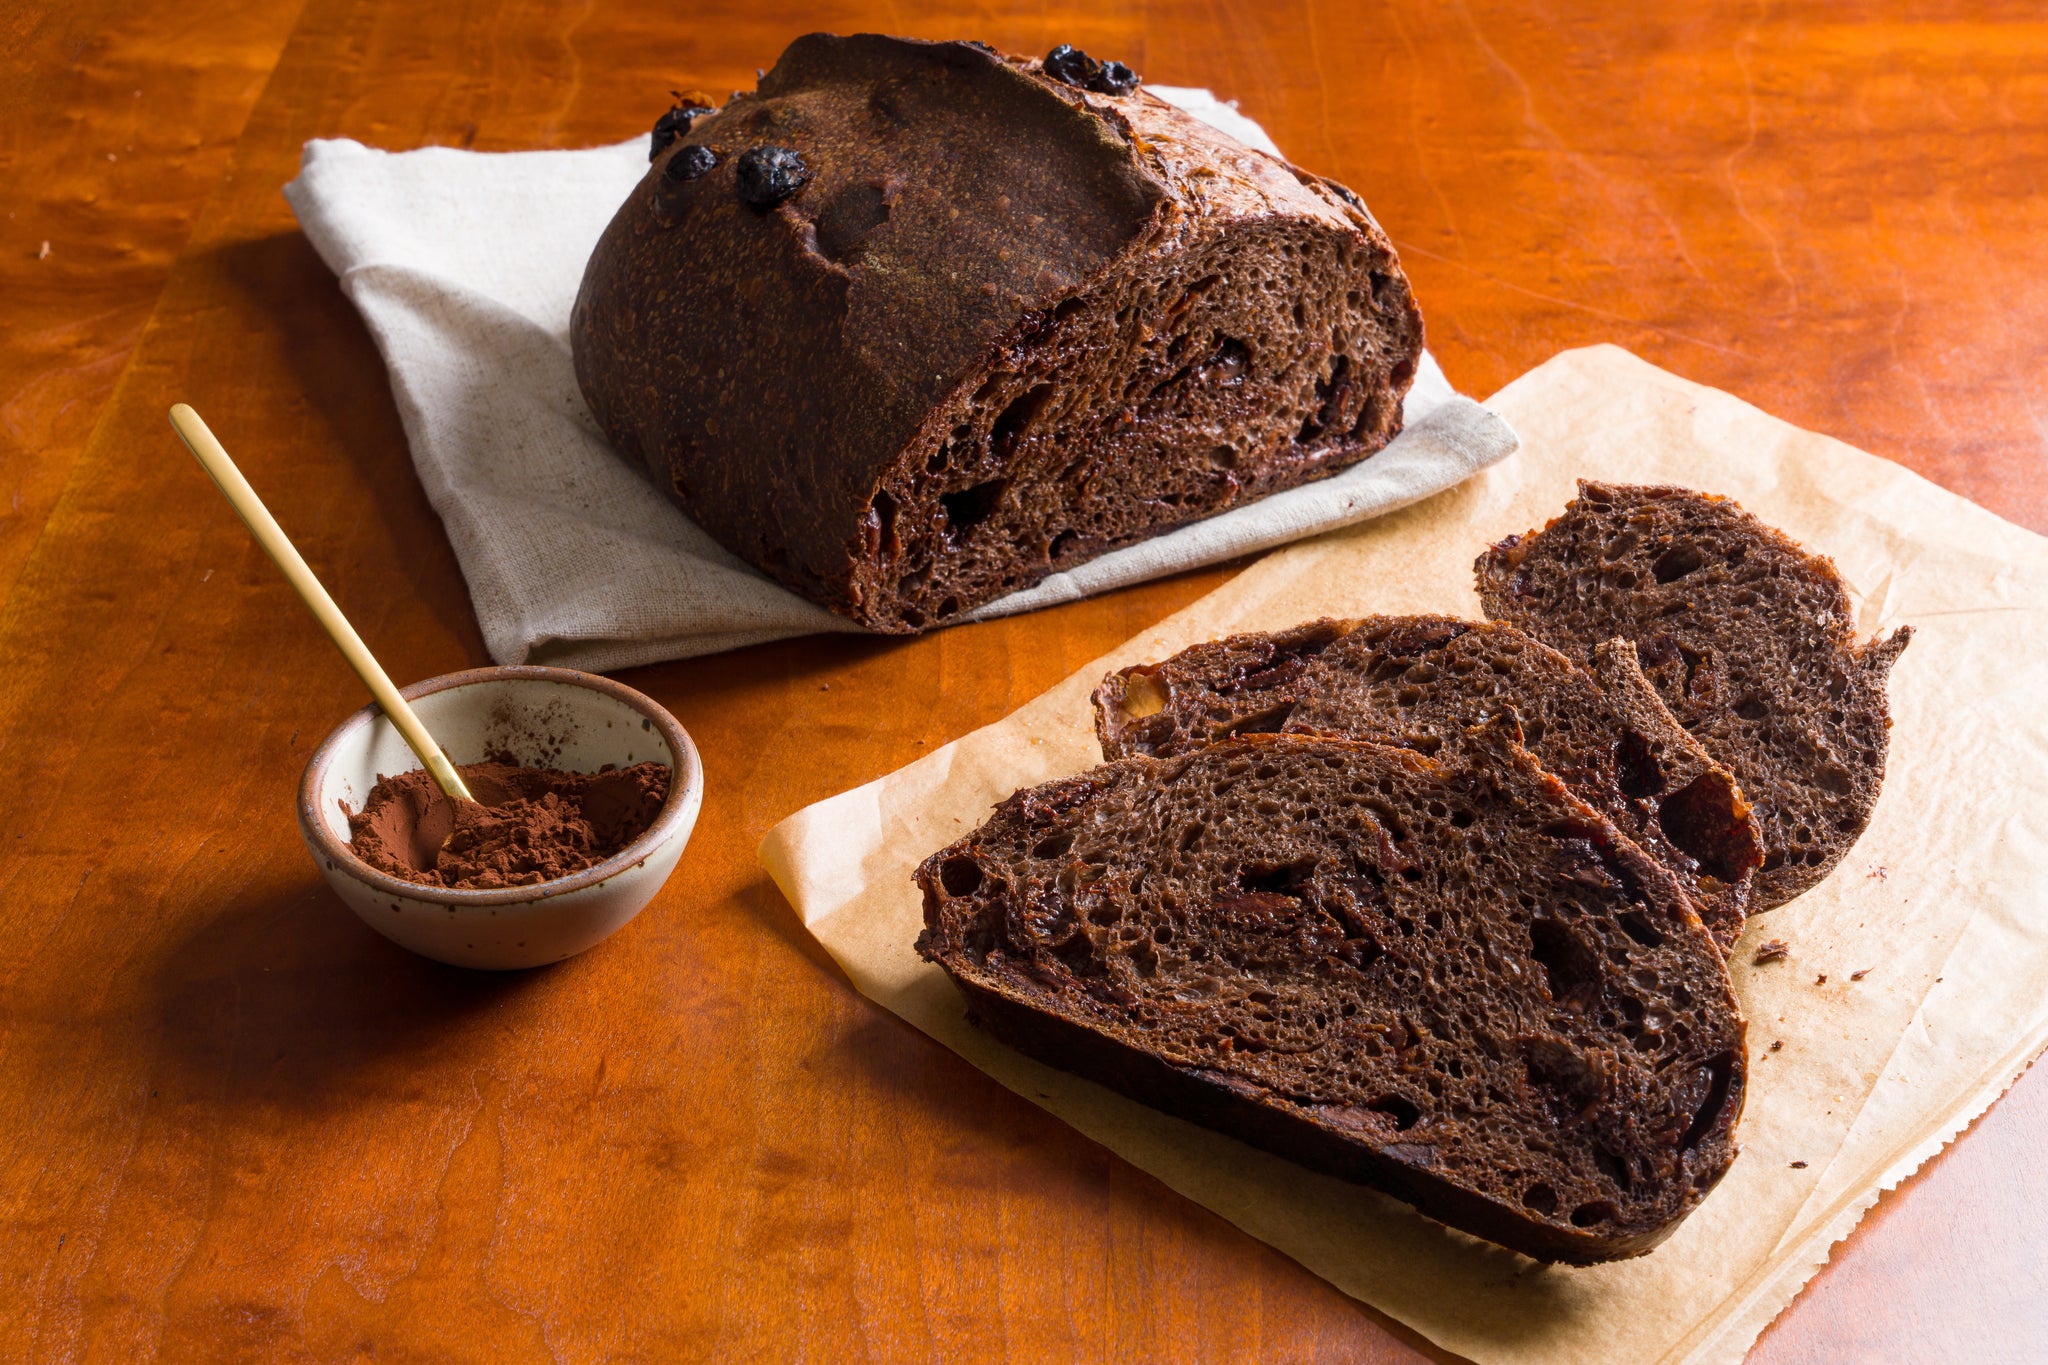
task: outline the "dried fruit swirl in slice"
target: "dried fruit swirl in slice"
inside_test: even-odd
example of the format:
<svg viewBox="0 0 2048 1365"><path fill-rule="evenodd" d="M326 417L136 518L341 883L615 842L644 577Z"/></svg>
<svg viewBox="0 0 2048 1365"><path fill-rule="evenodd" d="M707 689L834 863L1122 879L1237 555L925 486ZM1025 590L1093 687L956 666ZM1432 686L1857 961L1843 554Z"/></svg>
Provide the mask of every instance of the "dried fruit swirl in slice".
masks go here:
<svg viewBox="0 0 2048 1365"><path fill-rule="evenodd" d="M998 1037L1037 1057L1311 1167L1386 1190L1446 1223L1542 1259L1586 1263L1640 1254L1664 1238L1728 1168L1745 1082L1744 1027L1719 953L1671 876L1502 734L1487 730L1429 757L1407 749L1319 737L1253 735L1164 760L1133 758L1013 795L987 824L921 865L926 927L918 948L960 984L975 1018Z"/></svg>
<svg viewBox="0 0 2048 1365"><path fill-rule="evenodd" d="M1750 876L1762 856L1761 834L1733 777L1672 719L1640 672L1627 645L1597 652L1590 671L1512 626L1433 616L1383 616L1354 621L1321 620L1281 632L1241 635L1189 648L1163 662L1127 668L1107 678L1095 693L1098 731L1106 758L1180 753L1235 734L1268 731L1327 733L1389 742L1433 753L1445 737L1512 710L1520 722L1524 742L1542 764L1676 874L1724 950L1740 935L1750 897Z"/></svg>
<svg viewBox="0 0 2048 1365"><path fill-rule="evenodd" d="M1676 719L1737 776L1762 825L1766 857L1756 877L1759 909L1779 905L1819 882L1846 855L1866 826L1883 781L1890 729L1887 684L1891 668L1912 635L1907 625L1881 640L1856 643L1847 591L1835 566L1744 511L1734 501L1684 489L1580 482L1578 498L1539 532L1510 538L1481 555L1475 569L1486 615L1512 623L1581 660L1616 635L1633 640L1643 669Z"/></svg>

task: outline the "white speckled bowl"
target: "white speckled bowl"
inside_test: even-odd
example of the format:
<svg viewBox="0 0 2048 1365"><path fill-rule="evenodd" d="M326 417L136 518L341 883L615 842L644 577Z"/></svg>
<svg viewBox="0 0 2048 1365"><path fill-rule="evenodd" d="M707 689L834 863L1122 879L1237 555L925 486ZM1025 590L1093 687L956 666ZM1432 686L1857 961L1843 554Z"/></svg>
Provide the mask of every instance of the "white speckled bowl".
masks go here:
<svg viewBox="0 0 2048 1365"><path fill-rule="evenodd" d="M342 723L311 757L298 795L301 836L326 879L354 912L379 933L419 954L451 964L486 969L519 969L560 961L599 943L633 918L665 883L680 857L701 807L703 780L700 758L690 737L665 709L633 689L599 676L560 668L508 665L439 676L401 690L428 729L457 765L508 752L522 764L585 772L649 760L663 762L674 774L666 804L649 830L619 854L578 874L531 886L492 890L440 889L398 880L356 859L348 848L349 828L343 805L359 810L378 777L417 769L420 763L378 707L369 705Z"/></svg>

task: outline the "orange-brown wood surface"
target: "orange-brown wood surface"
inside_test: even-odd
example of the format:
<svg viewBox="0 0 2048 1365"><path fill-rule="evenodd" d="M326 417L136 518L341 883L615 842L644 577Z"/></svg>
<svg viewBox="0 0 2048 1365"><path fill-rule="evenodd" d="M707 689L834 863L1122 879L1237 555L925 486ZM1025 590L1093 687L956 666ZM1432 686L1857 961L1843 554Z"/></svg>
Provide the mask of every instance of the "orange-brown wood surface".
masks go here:
<svg viewBox="0 0 2048 1365"><path fill-rule="evenodd" d="M650 909L611 942L554 970L487 977L416 960L363 928L323 886L296 839L290 802L310 748L361 700L354 682L168 431L164 408L183 398L207 415L394 674L409 680L486 662L459 573L415 478L376 350L278 197L306 138L346 134L380 146L577 147L641 132L673 86L742 87L797 33L816 28L980 37L1025 52L1069 39L1163 80L1234 95L1298 160L1359 187L1401 247L1448 375L1482 395L1563 348L1605 340L1903 463L2025 525L2048 532L2048 415L2036 392L2048 354L2048 28L2032 6L1612 4L1481 0L1177 0L1004 11L973 5L325 0L81 3L0 13L0 1172L0 1359L1417 1359L1438 1352L1016 1098L851 991L753 861L774 821L992 719L1229 575L1223 568L1039 614L906 641L809 639L623 675L673 709L703 748L710 793L683 867ZM2048 1337L2048 1079L2030 1074L1950 1152L1880 1206L1755 1348L1757 1361L2038 1360Z"/></svg>

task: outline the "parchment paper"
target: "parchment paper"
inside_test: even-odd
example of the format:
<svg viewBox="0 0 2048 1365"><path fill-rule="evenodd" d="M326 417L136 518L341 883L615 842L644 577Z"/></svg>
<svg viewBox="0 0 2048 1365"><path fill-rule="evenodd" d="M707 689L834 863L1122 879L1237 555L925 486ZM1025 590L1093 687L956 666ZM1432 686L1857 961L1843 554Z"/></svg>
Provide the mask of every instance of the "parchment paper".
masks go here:
<svg viewBox="0 0 2048 1365"><path fill-rule="evenodd" d="M1069 678L1017 712L880 780L797 813L768 834L760 856L805 923L863 992L1129 1160L1442 1346L1482 1362L1736 1361L1882 1190L1904 1178L1988 1105L2048 1041L2048 807L2040 774L2048 768L2048 543L1888 462L1775 419L1728 395L1679 379L1610 346L1562 354L1488 400L1524 438L1521 454L1405 511L1272 554L1217 591ZM1478 615L1469 566L1484 545L1558 513L1581 475L1720 491L1835 561L1851 585L1861 635L1909 621L1918 631L1891 678L1894 727L1885 789L1867 833L1831 878L1790 905L1753 920L1730 962L1749 1025L1751 1066L1739 1157L1726 1178L1672 1238L1646 1258L1587 1270L1543 1266L1440 1227L1390 1199L1311 1173L1027 1060L971 1029L949 980L913 953L922 913L909 873L919 859L979 823L1013 789L1099 763L1087 694L1106 671L1232 631L1278 627L1320 614L1433 611ZM1754 946L1771 937L1789 941L1790 960L1754 967Z"/></svg>

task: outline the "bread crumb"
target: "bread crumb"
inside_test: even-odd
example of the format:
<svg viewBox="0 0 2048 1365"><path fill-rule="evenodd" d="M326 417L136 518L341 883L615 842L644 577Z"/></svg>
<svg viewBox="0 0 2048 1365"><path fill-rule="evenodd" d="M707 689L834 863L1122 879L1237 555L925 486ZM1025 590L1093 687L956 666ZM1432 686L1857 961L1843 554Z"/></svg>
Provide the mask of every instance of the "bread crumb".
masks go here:
<svg viewBox="0 0 2048 1365"><path fill-rule="evenodd" d="M1828 978L1825 972L1817 975L1815 985L1823 985L1827 982Z"/></svg>
<svg viewBox="0 0 2048 1365"><path fill-rule="evenodd" d="M44 239L41 243L37 255L38 260L46 259L51 255L52 249L49 239Z"/></svg>
<svg viewBox="0 0 2048 1365"><path fill-rule="evenodd" d="M1769 1051L1776 1052L1782 1050L1783 1046L1782 1040L1775 1040L1770 1044Z"/></svg>
<svg viewBox="0 0 2048 1365"><path fill-rule="evenodd" d="M1850 979L1853 981L1860 981L1865 977L1870 969L1861 969L1852 973Z"/></svg>
<svg viewBox="0 0 2048 1365"><path fill-rule="evenodd" d="M1789 1162L1791 1168L1796 1169L1803 1169L1807 1168L1808 1163L1802 1160Z"/></svg>
<svg viewBox="0 0 2048 1365"><path fill-rule="evenodd" d="M1763 965L1782 960L1789 956L1789 945L1783 939L1773 939L1761 945L1752 958L1753 965Z"/></svg>

